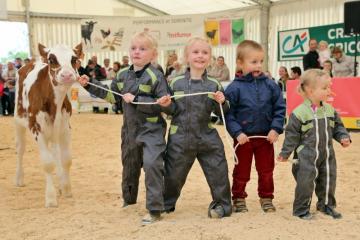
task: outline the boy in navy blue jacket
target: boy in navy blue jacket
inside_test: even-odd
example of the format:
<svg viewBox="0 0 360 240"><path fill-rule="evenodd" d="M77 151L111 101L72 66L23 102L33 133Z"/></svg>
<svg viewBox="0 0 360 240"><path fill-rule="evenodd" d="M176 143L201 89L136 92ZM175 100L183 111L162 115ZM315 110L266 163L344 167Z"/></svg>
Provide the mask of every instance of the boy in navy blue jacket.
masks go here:
<svg viewBox="0 0 360 240"><path fill-rule="evenodd" d="M235 151L239 162L234 168L232 194L234 212L248 212L245 200L247 194L245 190L247 182L250 180L251 164L253 155L255 156L255 163L258 174L258 194L260 198L260 203L264 212L274 212L275 208L272 202L274 190L273 176L274 164L274 152L273 143L277 141L278 137L283 131L283 126L285 114L285 105L280 88L276 85L275 81L268 78L262 73L262 65L264 57L264 52L260 44L249 40L245 40L237 46L237 67L242 70L242 75L236 78L226 89L225 94L230 103L230 111L225 115L228 133L234 138L234 145L240 144Z"/></svg>

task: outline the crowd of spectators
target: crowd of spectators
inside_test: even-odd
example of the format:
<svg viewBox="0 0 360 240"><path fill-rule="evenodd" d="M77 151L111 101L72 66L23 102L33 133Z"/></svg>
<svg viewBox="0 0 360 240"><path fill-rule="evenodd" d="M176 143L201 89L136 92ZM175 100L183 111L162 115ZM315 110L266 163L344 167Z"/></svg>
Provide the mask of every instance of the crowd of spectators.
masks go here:
<svg viewBox="0 0 360 240"><path fill-rule="evenodd" d="M309 39L309 51L303 58L303 68L296 66L291 67L289 72L285 66L280 67L278 73L279 77L276 81L283 92L286 99L286 81L294 79L299 79L303 69L304 71L311 68L319 68L328 72L331 77L345 77L354 75L354 63L353 59L345 54L341 48L337 46L329 49L328 42L321 40L318 45L317 39ZM23 59L17 58L12 62L5 64L0 64L0 115L14 115L15 88L15 80L16 72L21 66L30 62L29 58ZM97 56L92 56L87 62L86 66L82 66L81 61L77 59L76 67L80 75L85 75L101 80L111 80L115 78L119 70L130 66L129 60L129 56L123 56L120 64L119 60L112 63L108 57L103 60L103 66L99 64ZM186 68L186 64L179 60L177 54L174 52L168 55L164 68L154 60L153 65L164 73L165 78L169 83L175 78L185 72ZM218 56L217 58L213 56L211 63L207 69L208 76L215 78L221 82L228 82L233 79L223 56ZM121 112L121 106L119 105L112 108L116 113ZM274 79L269 72L264 72L269 78ZM98 113L98 109L94 108L93 111ZM236 74L242 74L237 69Z"/></svg>

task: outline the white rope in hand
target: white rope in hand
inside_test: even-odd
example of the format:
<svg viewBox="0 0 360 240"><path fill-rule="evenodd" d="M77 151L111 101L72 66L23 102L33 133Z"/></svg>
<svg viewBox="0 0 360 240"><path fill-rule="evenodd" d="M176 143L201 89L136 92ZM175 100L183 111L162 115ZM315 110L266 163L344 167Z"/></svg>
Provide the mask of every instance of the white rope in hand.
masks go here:
<svg viewBox="0 0 360 240"><path fill-rule="evenodd" d="M250 136L247 138L251 139L254 138L252 139L257 138L262 138L267 139L267 136L255 135L254 136ZM287 161L293 164L297 164L298 162L298 160L296 159L287 159ZM275 158L278 154L277 153L277 142L272 143L274 144L274 148L275 148L274 152ZM239 145L240 147L240 142L239 144L238 142L234 148L235 153L237 148Z"/></svg>
<svg viewBox="0 0 360 240"><path fill-rule="evenodd" d="M216 93L212 92L197 92L199 93L182 94L174 95L169 98L182 97L184 97L202 95L206 95L210 94L214 95ZM233 153L232 152L235 162L235 164L238 164L238 159L235 152L237 145L234 150L233 145L230 140L227 133L225 133L225 137L227 142ZM119 96L123 97L124 95L117 92L111 90L107 88L100 86L90 82L88 82L86 83L96 87L112 93ZM222 121L224 125L225 129L225 132L227 132L226 127L226 125L222 103L219 103L221 114ZM159 104L156 102L131 102L132 104L141 105L146 105Z"/></svg>

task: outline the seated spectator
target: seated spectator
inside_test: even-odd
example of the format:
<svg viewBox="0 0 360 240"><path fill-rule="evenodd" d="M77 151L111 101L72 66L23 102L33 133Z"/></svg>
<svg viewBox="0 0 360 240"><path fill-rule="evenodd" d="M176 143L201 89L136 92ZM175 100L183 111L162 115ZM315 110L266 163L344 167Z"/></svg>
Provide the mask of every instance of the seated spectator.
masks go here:
<svg viewBox="0 0 360 240"><path fill-rule="evenodd" d="M217 59L217 61L214 69L211 70L208 75L215 78L219 81L229 81L230 79L230 77L229 70L224 61L224 57L223 56L219 56Z"/></svg>
<svg viewBox="0 0 360 240"><path fill-rule="evenodd" d="M332 51L333 58L332 61L333 65L332 66L332 72L334 77L343 77L354 76L354 62L351 57L345 55L340 47L334 47Z"/></svg>
<svg viewBox="0 0 360 240"><path fill-rule="evenodd" d="M95 65L94 70L95 68L95 78L98 80L106 80L106 75L105 70L102 66L98 64L97 60L97 56L93 55L91 59Z"/></svg>
<svg viewBox="0 0 360 240"><path fill-rule="evenodd" d="M216 66L216 57L214 56L212 56L211 59L209 66L206 68L208 75L212 73L212 70L213 72Z"/></svg>
<svg viewBox="0 0 360 240"><path fill-rule="evenodd" d="M123 56L122 59L121 69L124 68L131 66L129 64L129 57L127 56Z"/></svg>
<svg viewBox="0 0 360 240"><path fill-rule="evenodd" d="M291 79L294 80L299 80L302 72L301 71L300 67L296 66L295 66L291 68L291 72L290 76L291 74Z"/></svg>
<svg viewBox="0 0 360 240"><path fill-rule="evenodd" d="M104 76L104 75L101 70L101 66L100 68L98 64L97 66L96 63L92 60L88 60L88 64L85 69L86 71L86 75L88 75L88 76L96 79L100 81L107 79Z"/></svg>
<svg viewBox="0 0 360 240"><path fill-rule="evenodd" d="M77 70L79 75L81 76L83 75L87 75L87 72L85 68L81 66L81 62L78 58L76 61L76 65L75 66Z"/></svg>
<svg viewBox="0 0 360 240"><path fill-rule="evenodd" d="M115 78L118 72L121 68L121 66L120 62L117 61L113 63L113 68L109 71L109 75L108 78L112 80Z"/></svg>
<svg viewBox="0 0 360 240"><path fill-rule="evenodd" d="M113 69L112 68L110 65L110 60L109 58L105 58L104 61L104 67L103 67L105 71L106 79L111 79L113 78L110 78L109 72Z"/></svg>
<svg viewBox="0 0 360 240"><path fill-rule="evenodd" d="M167 81L170 83L172 80L174 78L183 74L184 74L185 70L182 66L178 61L175 61L173 64L173 68L174 68L170 75L168 76Z"/></svg>
<svg viewBox="0 0 360 240"><path fill-rule="evenodd" d="M173 63L178 60L178 57L176 53L173 53L169 55L168 58L166 65L165 72L165 79L167 79L167 78L171 73L174 70Z"/></svg>
<svg viewBox="0 0 360 240"><path fill-rule="evenodd" d="M91 78L95 78L95 63L91 60L89 59L86 68L85 66L86 74L87 76Z"/></svg>
<svg viewBox="0 0 360 240"><path fill-rule="evenodd" d="M327 72L330 76L331 77L333 77L332 70L332 61L330 60L326 60L323 64L323 70Z"/></svg>
<svg viewBox="0 0 360 240"><path fill-rule="evenodd" d="M319 50L318 48L319 58L320 65L322 68L325 61L330 59L331 55L330 49L328 47L328 43L325 41L323 40L319 42Z"/></svg>

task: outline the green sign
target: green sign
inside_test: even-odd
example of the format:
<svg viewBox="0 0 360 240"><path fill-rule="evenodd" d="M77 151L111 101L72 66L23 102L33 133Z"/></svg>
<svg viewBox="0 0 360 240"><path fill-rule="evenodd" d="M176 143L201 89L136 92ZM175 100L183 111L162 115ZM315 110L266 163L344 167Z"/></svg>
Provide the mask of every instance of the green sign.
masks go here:
<svg viewBox="0 0 360 240"><path fill-rule="evenodd" d="M238 44L243 41L244 41L244 19L235 19L237 20L232 20L232 43L234 44Z"/></svg>
<svg viewBox="0 0 360 240"><path fill-rule="evenodd" d="M330 48L337 46L341 47L345 53L349 56L355 56L355 36L346 36L344 33L344 23L340 23L336 24L322 26L299 29L294 30L280 31L278 33L278 61L301 60L304 55L310 50L308 46L310 38L315 38L318 42L322 40L328 42ZM357 46L357 52L360 53L360 36L358 36L359 40Z"/></svg>

